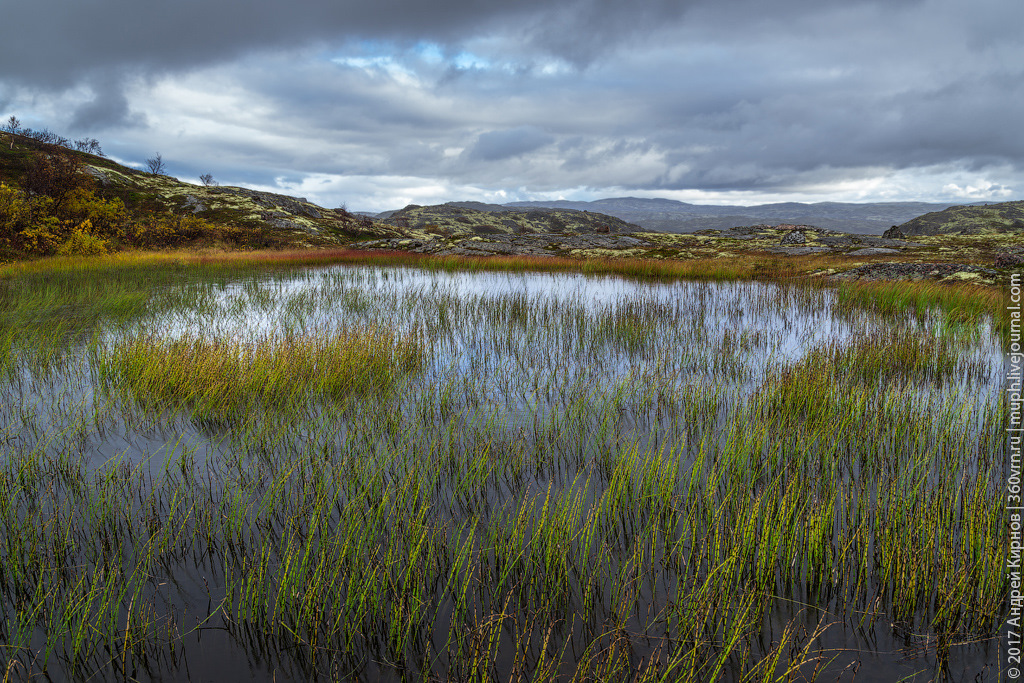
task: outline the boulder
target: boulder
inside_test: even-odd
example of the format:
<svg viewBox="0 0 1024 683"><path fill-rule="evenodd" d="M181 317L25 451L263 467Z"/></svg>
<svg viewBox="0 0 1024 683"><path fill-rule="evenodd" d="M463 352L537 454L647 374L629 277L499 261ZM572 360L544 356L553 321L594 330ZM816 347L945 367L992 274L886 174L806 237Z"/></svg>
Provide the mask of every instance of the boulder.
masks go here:
<svg viewBox="0 0 1024 683"><path fill-rule="evenodd" d="M848 254L856 256L866 256L875 255L894 254L899 253L899 250L895 249L879 247L868 247L851 250Z"/></svg>
<svg viewBox="0 0 1024 683"><path fill-rule="evenodd" d="M993 265L997 268L1011 268L1024 264L1024 256L1019 253L1002 252L996 256Z"/></svg>
<svg viewBox="0 0 1024 683"><path fill-rule="evenodd" d="M791 245L804 244L808 241L803 230L793 229L783 236L780 242L783 245Z"/></svg>
<svg viewBox="0 0 1024 683"><path fill-rule="evenodd" d="M906 235L900 230L899 226L893 225L890 229L886 230L882 235L883 238L890 239L905 239Z"/></svg>
<svg viewBox="0 0 1024 683"><path fill-rule="evenodd" d="M185 205L190 208L194 214L207 210L207 208L197 196L189 194L185 198Z"/></svg>

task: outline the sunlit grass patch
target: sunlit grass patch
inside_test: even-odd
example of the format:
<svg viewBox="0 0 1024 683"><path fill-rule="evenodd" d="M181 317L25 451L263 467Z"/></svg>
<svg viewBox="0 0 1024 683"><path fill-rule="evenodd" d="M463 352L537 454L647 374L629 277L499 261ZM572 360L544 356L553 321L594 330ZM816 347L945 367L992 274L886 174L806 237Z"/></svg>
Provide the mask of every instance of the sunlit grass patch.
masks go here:
<svg viewBox="0 0 1024 683"><path fill-rule="evenodd" d="M292 336L246 341L186 337L173 341L147 336L137 336L100 350L99 376L106 387L127 392L147 408L190 407L198 417L225 418L242 415L246 410L259 407L285 411L307 405L318 398L338 399L355 394L380 393L391 391L402 378L418 368L423 353L415 340L399 338L387 331L370 329L345 331L334 334Z"/></svg>

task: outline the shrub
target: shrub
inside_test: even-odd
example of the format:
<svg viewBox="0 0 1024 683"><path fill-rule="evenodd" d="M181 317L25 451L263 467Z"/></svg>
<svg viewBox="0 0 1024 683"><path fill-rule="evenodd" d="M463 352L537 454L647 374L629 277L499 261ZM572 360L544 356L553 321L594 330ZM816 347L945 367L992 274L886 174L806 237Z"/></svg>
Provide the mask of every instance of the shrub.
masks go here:
<svg viewBox="0 0 1024 683"><path fill-rule="evenodd" d="M109 253L108 242L93 234L91 223L87 220L75 228L71 235L57 250L58 255L67 256L86 256L101 255Z"/></svg>
<svg viewBox="0 0 1024 683"><path fill-rule="evenodd" d="M0 237L8 239L30 225L32 217L32 205L30 200L18 189L0 183Z"/></svg>
<svg viewBox="0 0 1024 683"><path fill-rule="evenodd" d="M67 197L65 204L59 214L62 219L69 220L75 225L80 225L88 222L91 226L90 233L101 236L123 239L129 224L129 216L121 198L104 199L83 188L79 188Z"/></svg>
<svg viewBox="0 0 1024 683"><path fill-rule="evenodd" d="M90 179L82 173L81 165L77 158L67 152L59 152L50 154L39 155L27 170L24 187L30 194L48 196L54 200L54 211L59 211L64 203L77 190L88 187Z"/></svg>
<svg viewBox="0 0 1024 683"><path fill-rule="evenodd" d="M55 253L58 247L64 240L61 222L55 216L44 216L36 220L29 226L20 231L16 237L16 248L25 253L36 255L51 255Z"/></svg>

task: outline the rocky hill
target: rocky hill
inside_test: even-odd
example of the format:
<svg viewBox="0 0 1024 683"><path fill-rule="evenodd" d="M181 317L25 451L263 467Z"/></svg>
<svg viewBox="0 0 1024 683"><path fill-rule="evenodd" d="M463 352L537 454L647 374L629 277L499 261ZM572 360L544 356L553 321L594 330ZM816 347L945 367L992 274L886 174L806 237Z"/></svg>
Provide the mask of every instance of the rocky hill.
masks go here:
<svg viewBox="0 0 1024 683"><path fill-rule="evenodd" d="M886 237L909 237L943 235L990 235L1008 233L1017 233L1024 234L1024 200L979 206L956 206L922 215L893 228L886 233Z"/></svg>
<svg viewBox="0 0 1024 683"><path fill-rule="evenodd" d="M127 168L106 160L91 159L86 165L86 171L95 177L101 187L123 198L128 207L136 206L147 210L189 214L216 223L269 231L289 238L297 243L319 244L342 243L350 240L390 236L398 233L379 222L368 218L353 215L344 210L321 207L301 198L237 187L193 185L165 175L155 175Z"/></svg>
<svg viewBox="0 0 1024 683"><path fill-rule="evenodd" d="M368 217L354 215L343 209L330 209L318 206L304 199L238 187L194 185L169 176L154 174L127 167L105 157L58 147L18 135L6 133L0 149L0 181L15 187L21 187L40 158L57 155L70 160L85 174L92 177L95 190L104 197L120 199L128 211L138 219L148 216L189 216L202 219L212 225L231 227L266 235L268 244L303 246L323 246L341 244L354 240L398 236L403 232Z"/></svg>
<svg viewBox="0 0 1024 683"><path fill-rule="evenodd" d="M543 208L516 208L472 202L456 202L439 205L429 206L410 205L400 210L381 215L383 222L400 230L410 237L425 238L432 236L452 237L474 235L531 235L555 233L604 235L640 231L641 227L612 216L584 211Z"/></svg>

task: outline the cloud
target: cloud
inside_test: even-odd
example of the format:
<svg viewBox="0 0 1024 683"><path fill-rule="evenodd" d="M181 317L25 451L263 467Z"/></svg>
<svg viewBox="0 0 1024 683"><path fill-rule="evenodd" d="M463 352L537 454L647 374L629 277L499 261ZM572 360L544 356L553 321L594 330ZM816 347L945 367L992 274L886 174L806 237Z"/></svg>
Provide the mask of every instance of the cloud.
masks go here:
<svg viewBox="0 0 1024 683"><path fill-rule="evenodd" d="M615 191L718 195L882 196L889 192L1023 194L1024 139L1015 134L1024 115L1024 45L1011 28L1024 21L1024 4L993 0L842 1L660 0L639 4L613 0L412 3L404 0L357 4L310 0L291 5L259 0L240 10L235 2L186 0L173 5L108 0L74 3L41 0L6 8L0 32L0 118L15 112L27 125L98 137L108 154L139 162L161 149L171 171L191 177L210 171L223 182L302 187L303 178L360 178L358 184L330 180L329 191L366 191L368 203L380 201L368 183L375 177L396 199L454 191L448 199Z"/></svg>
<svg viewBox="0 0 1024 683"><path fill-rule="evenodd" d="M122 83L115 77L109 75L86 80L92 98L76 106L69 124L74 131L88 132L109 128L115 126L138 126L146 124L144 115L132 112L130 104Z"/></svg>
<svg viewBox="0 0 1024 683"><path fill-rule="evenodd" d="M520 126L512 129L486 132L479 135L474 145L466 150L466 154L469 159L488 161L499 161L522 155L540 148L553 142L554 138L543 131L533 126Z"/></svg>

